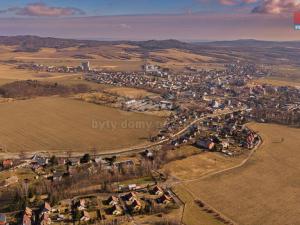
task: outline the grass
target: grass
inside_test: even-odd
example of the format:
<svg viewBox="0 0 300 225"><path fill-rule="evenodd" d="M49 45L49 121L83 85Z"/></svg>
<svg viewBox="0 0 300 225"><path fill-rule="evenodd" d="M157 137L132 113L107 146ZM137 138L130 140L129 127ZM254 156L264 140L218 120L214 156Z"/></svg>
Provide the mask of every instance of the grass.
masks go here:
<svg viewBox="0 0 300 225"><path fill-rule="evenodd" d="M131 88L121 87L113 87L105 90L111 93L116 94L123 97L132 98L142 98L152 96L156 94L154 94L149 92L142 89Z"/></svg>
<svg viewBox="0 0 300 225"><path fill-rule="evenodd" d="M97 47L90 47L80 48L76 47L61 49L60 50L48 48L43 48L36 52L13 52L16 48L15 46L9 47L0 45L1 54L0 57L0 61L13 60L26 63L32 62L46 65L63 66L78 66L81 62L86 60L90 61L92 68L113 71L141 71L145 60L143 54L139 50L139 46L127 45L105 45ZM149 63L159 64L161 66L170 68L174 70L182 70L188 65L206 69L222 68L222 64L215 63L217 59L215 58L178 49L165 49L167 50L156 51L152 51L148 60ZM151 59L157 58L164 59L164 63L153 62ZM73 57L77 55L88 56L88 59L84 59ZM131 48L131 52L127 50ZM35 76L39 77L41 76L37 75ZM29 77L32 76L27 74ZM41 74L45 75L46 73Z"/></svg>
<svg viewBox="0 0 300 225"><path fill-rule="evenodd" d="M176 193L185 204L185 208L183 218L183 223L187 225L220 225L224 224L220 222L214 218L214 216L207 213L201 210L199 206L196 205L194 197L188 192L184 186L185 185L180 184L175 186L174 190Z"/></svg>
<svg viewBox="0 0 300 225"><path fill-rule="evenodd" d="M263 139L263 144L246 164L242 167L198 181L188 183L187 187L194 194L222 212L226 215L240 224L251 225L262 224L266 225L277 224L299 224L299 219L298 215L300 206L299 201L299 192L300 184L296 178L300 175L299 159L300 129L291 128L279 125L265 124L250 124L250 127L260 133Z"/></svg>
<svg viewBox="0 0 300 225"><path fill-rule="evenodd" d="M173 176L181 180L195 179L200 177L206 174L221 170L229 167L235 165L238 161L238 159L227 158L221 155L216 153L207 152L188 157L181 160L176 160L164 165L163 170L170 171ZM195 147L189 146L189 148L195 148L199 152L201 151ZM182 152L185 152L185 149L182 149ZM188 147L183 147L186 148Z"/></svg>
<svg viewBox="0 0 300 225"><path fill-rule="evenodd" d="M37 72L36 71L24 70L16 69L14 65L2 64L0 64L0 84L2 84L10 82L17 80L23 80L32 79L43 80L47 78L50 79L50 78L54 79L53 78L65 77L70 76L70 74L58 73Z"/></svg>
<svg viewBox="0 0 300 225"><path fill-rule="evenodd" d="M2 103L0 110L0 121L1 125L0 130L0 141L1 145L6 147L6 155L9 153L13 154L22 151L28 152L43 151L63 152L67 151L84 152L90 148L95 147L100 152L108 152L114 149L119 149L141 144L147 142L150 133L155 132L164 119L160 117L138 113L126 112L111 108L66 98L54 97L46 97L28 100L16 101L8 103Z"/></svg>
<svg viewBox="0 0 300 225"><path fill-rule="evenodd" d="M300 87L300 77L297 79L292 79L281 77L269 77L265 78L262 78L254 81L255 83L262 84L268 84L276 86L287 86L296 87Z"/></svg>
<svg viewBox="0 0 300 225"><path fill-rule="evenodd" d="M173 178L179 181L187 181L201 178L201 176L227 168L237 164L242 158L238 158L234 159L225 157L217 153L213 153L209 152L201 153L199 149L193 146L188 145L180 148L174 151L174 154L184 155L186 158L168 163L161 169L164 171L169 171L172 179ZM183 223L187 225L215 225L224 224L219 221L213 215L206 212L198 206L195 202L195 197L190 193L189 188L189 183L183 183L174 184L173 190L185 204L185 209L183 217Z"/></svg>
<svg viewBox="0 0 300 225"><path fill-rule="evenodd" d="M87 59L80 59L73 57L76 55L85 55L91 57L89 60L93 68L111 70L115 70L119 71L123 70L128 71L133 71L140 70L143 63L140 55L134 53L128 54L125 50L129 48L129 46L103 46L91 48L88 47L84 48L67 48L59 50L48 48L43 48L37 52L14 52L14 48L9 48L5 46L0 46L1 53L0 60L16 60L24 62L33 62L46 65L53 65L60 66L64 65L73 66L79 66L81 61L85 61Z"/></svg>
<svg viewBox="0 0 300 225"><path fill-rule="evenodd" d="M150 177L142 177L140 178L134 179L123 181L125 182L120 182L119 185L128 185L132 184L141 185L152 183L153 183L153 179Z"/></svg>
<svg viewBox="0 0 300 225"><path fill-rule="evenodd" d="M29 168L21 168L13 171L11 170L7 170L0 172L0 180L4 180L12 176L17 176L21 181L25 179L33 180L35 176L34 172Z"/></svg>

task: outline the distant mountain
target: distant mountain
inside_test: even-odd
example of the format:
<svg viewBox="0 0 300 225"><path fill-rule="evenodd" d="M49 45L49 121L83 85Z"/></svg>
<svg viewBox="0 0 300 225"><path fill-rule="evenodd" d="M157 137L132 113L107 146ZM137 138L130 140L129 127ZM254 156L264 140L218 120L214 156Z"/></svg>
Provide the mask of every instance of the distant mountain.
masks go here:
<svg viewBox="0 0 300 225"><path fill-rule="evenodd" d="M175 40L164 40L160 41L156 40L142 41L105 41L89 40L85 40L67 39L47 37L29 36L0 36L0 44L7 45L17 45L23 48L28 49L38 49L43 47L52 48L63 48L79 46L84 47L89 47L105 45L131 44L136 45L142 48L150 50L157 49L177 48L181 49L184 48L188 48L191 44L186 43Z"/></svg>
<svg viewBox="0 0 300 225"><path fill-rule="evenodd" d="M199 42L193 43L182 42L174 39L164 40L133 41L108 41L86 40L67 39L48 37L43 37L26 35L24 36L0 36L0 44L7 45L17 45L22 48L33 49L31 50L38 49L43 47L54 48L62 48L78 46L85 47L89 47L105 45L132 44L140 47L146 50L168 49L170 48L185 49L192 50L196 48L203 47L257 47L295 47L300 48L300 42L297 41L293 42L285 42L263 41L251 39L248 39L229 41Z"/></svg>
<svg viewBox="0 0 300 225"><path fill-rule="evenodd" d="M131 43L140 47L148 50L165 49L175 48L180 49L187 49L192 48L190 47L194 45L190 43L187 43L172 39L168 39L170 40L157 40L141 41L133 42Z"/></svg>
<svg viewBox="0 0 300 225"><path fill-rule="evenodd" d="M267 41L251 39L240 39L242 40L224 41L204 42L193 43L199 46L206 46L225 47L268 47L266 48L275 47L295 47L299 48L300 46L300 41L284 41L280 42L276 41Z"/></svg>
<svg viewBox="0 0 300 225"><path fill-rule="evenodd" d="M231 62L238 59L250 62L257 62L258 59L261 63L276 64L280 64L288 62L300 66L299 57L300 59L300 41L288 42L263 41L250 39L230 41L199 42L197 43L187 43L172 39L166 40L131 41L109 41L87 40L66 39L49 37L27 36L0 36L0 45L12 45L17 46L14 51L27 52L34 52L38 51L42 48L54 48L59 49L71 47L77 47L81 48L90 47L111 46L123 44L139 46L139 48L124 48L127 53L141 54L143 59L149 58L150 53L158 50L171 49L171 48L188 51L192 53L213 58L218 63L224 63ZM164 59L156 59L161 61ZM79 55L78 57L83 57Z"/></svg>

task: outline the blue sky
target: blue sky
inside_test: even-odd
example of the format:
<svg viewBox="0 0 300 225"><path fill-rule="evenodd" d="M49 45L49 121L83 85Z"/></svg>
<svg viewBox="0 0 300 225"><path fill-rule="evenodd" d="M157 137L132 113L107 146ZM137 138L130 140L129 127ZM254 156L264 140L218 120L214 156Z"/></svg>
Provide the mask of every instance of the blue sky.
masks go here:
<svg viewBox="0 0 300 225"><path fill-rule="evenodd" d="M225 40L250 38L268 40L300 40L300 31L295 31L293 23L293 13L300 10L300 0L10 0L8 1L0 1L0 35L16 35L27 34L47 36L88 39L111 39L115 40L126 39L134 40L149 39L162 39L173 38L183 40Z"/></svg>

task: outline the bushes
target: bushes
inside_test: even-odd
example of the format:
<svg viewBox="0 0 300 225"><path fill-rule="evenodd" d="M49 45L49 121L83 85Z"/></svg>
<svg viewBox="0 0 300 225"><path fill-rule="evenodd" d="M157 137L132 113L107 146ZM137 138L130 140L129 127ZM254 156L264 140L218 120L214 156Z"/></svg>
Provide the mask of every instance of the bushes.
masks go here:
<svg viewBox="0 0 300 225"><path fill-rule="evenodd" d="M72 86L68 86L60 85L56 83L45 82L41 82L34 80L29 80L25 81L18 81L7 84L4 85L0 87L0 95L7 98L27 98L41 96L62 95L66 95L79 93L83 93L89 91L89 89L86 85L80 84Z"/></svg>

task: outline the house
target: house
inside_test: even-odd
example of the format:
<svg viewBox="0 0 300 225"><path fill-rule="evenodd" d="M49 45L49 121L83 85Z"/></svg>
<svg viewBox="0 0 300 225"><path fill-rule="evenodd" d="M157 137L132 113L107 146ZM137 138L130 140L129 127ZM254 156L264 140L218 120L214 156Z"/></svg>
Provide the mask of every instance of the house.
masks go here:
<svg viewBox="0 0 300 225"><path fill-rule="evenodd" d="M7 160L3 160L2 165L3 168L6 169L11 168L13 165L13 160L9 159L5 159Z"/></svg>
<svg viewBox="0 0 300 225"><path fill-rule="evenodd" d="M143 155L149 159L153 159L154 154L153 153L151 150L146 149L143 153Z"/></svg>
<svg viewBox="0 0 300 225"><path fill-rule="evenodd" d="M44 213L41 218L40 225L47 225L51 224L51 217L50 219L49 214L45 213Z"/></svg>
<svg viewBox="0 0 300 225"><path fill-rule="evenodd" d="M58 158L57 159L58 165L65 165L67 161L65 158L60 158L62 157Z"/></svg>
<svg viewBox="0 0 300 225"><path fill-rule="evenodd" d="M222 141L221 144L223 149L228 149L229 147L229 142L227 141Z"/></svg>
<svg viewBox="0 0 300 225"><path fill-rule="evenodd" d="M80 159L76 158L69 158L68 161L68 165L73 166L81 165L80 164Z"/></svg>
<svg viewBox="0 0 300 225"><path fill-rule="evenodd" d="M156 185L157 186L153 187L154 188L150 191L154 194L157 195L161 195L165 192L161 189L163 188L160 188L160 187Z"/></svg>
<svg viewBox="0 0 300 225"><path fill-rule="evenodd" d="M6 225L6 215L2 214L0 214L0 225Z"/></svg>
<svg viewBox="0 0 300 225"><path fill-rule="evenodd" d="M71 177L72 176L78 173L77 167L75 166L68 166L68 173Z"/></svg>
<svg viewBox="0 0 300 225"><path fill-rule="evenodd" d="M64 173L65 172L54 172L52 178L53 181L61 181L63 177Z"/></svg>
<svg viewBox="0 0 300 225"><path fill-rule="evenodd" d="M173 199L169 196L165 194L163 195L157 199L157 202L160 204L169 204L172 200Z"/></svg>
<svg viewBox="0 0 300 225"><path fill-rule="evenodd" d="M44 166L48 164L49 163L49 159L38 155L36 154L32 157L31 162L31 164L36 164L40 166Z"/></svg>
<svg viewBox="0 0 300 225"><path fill-rule="evenodd" d="M80 199L80 201L79 201L77 209L81 211L85 210L86 206L86 202L85 199Z"/></svg>
<svg viewBox="0 0 300 225"><path fill-rule="evenodd" d="M80 219L80 221L89 221L90 220L90 216L88 212L87 211L83 211L83 215Z"/></svg>
<svg viewBox="0 0 300 225"><path fill-rule="evenodd" d="M135 193L133 192L131 192L121 197L126 201L132 201L136 199L137 199L137 197Z"/></svg>
<svg viewBox="0 0 300 225"><path fill-rule="evenodd" d="M129 184L128 186L128 190L132 191L137 189L139 187L135 184Z"/></svg>
<svg viewBox="0 0 300 225"><path fill-rule="evenodd" d="M45 202L40 209L39 218L41 222L43 222L44 225L49 224L48 222L50 221L51 224L51 221L49 217L49 213L50 214L52 209L49 203L47 202ZM44 215L47 214L46 216Z"/></svg>
<svg viewBox="0 0 300 225"><path fill-rule="evenodd" d="M32 214L32 210L30 208L26 207L24 211L24 213L22 221L22 225L31 225L32 221L31 222Z"/></svg>
<svg viewBox="0 0 300 225"><path fill-rule="evenodd" d="M113 207L109 209L109 210L112 215L119 216L123 214L123 210L121 206L117 204L115 205L113 205Z"/></svg>
<svg viewBox="0 0 300 225"><path fill-rule="evenodd" d="M196 143L197 147L203 148L208 150L212 150L215 146L215 143L213 141L209 140L198 140Z"/></svg>
<svg viewBox="0 0 300 225"><path fill-rule="evenodd" d="M141 210L142 206L141 202L136 199L134 199L132 203L129 205L131 206L129 206L131 211L133 212L137 212Z"/></svg>
<svg viewBox="0 0 300 225"><path fill-rule="evenodd" d="M119 201L118 197L114 196L110 196L107 200L106 202L108 203L106 204L113 205L111 206L116 205L120 202Z"/></svg>
<svg viewBox="0 0 300 225"><path fill-rule="evenodd" d="M32 215L32 209L31 209L28 207L26 207L24 213L29 216L31 217Z"/></svg>
<svg viewBox="0 0 300 225"><path fill-rule="evenodd" d="M25 214L24 213L22 221L22 225L31 225L31 216L29 216Z"/></svg>
<svg viewBox="0 0 300 225"><path fill-rule="evenodd" d="M124 161L116 162L115 161L114 166L119 169L124 168L132 167L134 164L135 163L131 160L126 160Z"/></svg>
<svg viewBox="0 0 300 225"><path fill-rule="evenodd" d="M103 160L102 157L97 157L93 160L95 160L95 163L102 165L103 163L103 165L107 165L108 164L106 160L105 162L104 158Z"/></svg>

